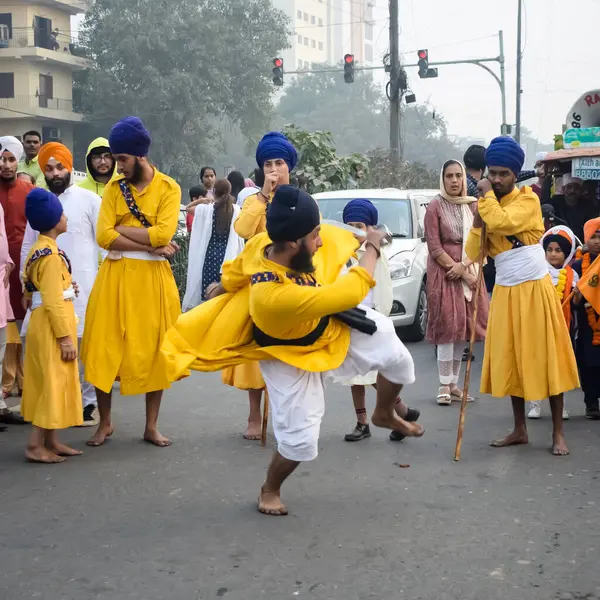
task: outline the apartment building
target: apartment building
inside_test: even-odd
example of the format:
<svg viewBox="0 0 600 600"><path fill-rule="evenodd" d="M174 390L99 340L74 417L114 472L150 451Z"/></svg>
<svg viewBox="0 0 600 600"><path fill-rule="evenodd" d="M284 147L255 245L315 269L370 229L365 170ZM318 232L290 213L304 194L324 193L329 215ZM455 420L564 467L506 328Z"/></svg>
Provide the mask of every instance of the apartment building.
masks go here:
<svg viewBox="0 0 600 600"><path fill-rule="evenodd" d="M371 65L381 57L374 56L374 10L377 0L329 0L329 15L328 20L330 24L329 31L329 62L334 64L340 61L346 53L354 54L356 62L362 65Z"/></svg>
<svg viewBox="0 0 600 600"><path fill-rule="evenodd" d="M71 30L71 17L84 12L90 7L91 0L0 0L0 134L20 137L27 130L34 129L41 132L44 141L59 139L69 147L73 147L74 128L84 119L73 105L73 75L75 71L89 68L92 63L81 56Z"/></svg>

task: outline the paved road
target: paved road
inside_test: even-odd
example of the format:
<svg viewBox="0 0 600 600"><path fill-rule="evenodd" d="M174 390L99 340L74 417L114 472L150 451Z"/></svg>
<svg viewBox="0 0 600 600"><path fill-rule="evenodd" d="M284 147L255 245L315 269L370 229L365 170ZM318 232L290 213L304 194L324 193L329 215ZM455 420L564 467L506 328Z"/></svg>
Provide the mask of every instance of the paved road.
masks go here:
<svg viewBox="0 0 600 600"><path fill-rule="evenodd" d="M530 424L531 446L500 450L487 447L488 441L510 429L509 402L485 397L469 408L462 462L452 463L458 407L435 407L436 374L433 354L426 344L411 345L420 382L406 390L405 400L421 408L427 432L423 439L393 444L380 429L368 440L352 445L341 440L354 421L348 390L334 386L328 390L328 409L322 430L321 455L314 463L301 466L286 488L284 498L292 513L284 519L258 515L254 505L270 452L238 436L245 414L245 396L222 386L218 375L194 375L168 393L161 426L175 441L171 449L156 449L140 442L143 404L141 398L115 399L117 432L103 449L86 449L85 456L51 467L26 464L21 457L27 430L18 427L0 435L0 496L2 501L0 599L40 598L44 600L190 600L220 598L227 600L362 600L382 598L436 600L566 600L599 598L600 425L583 419L580 393L569 396L573 419L566 425L572 456L558 459L549 455L550 418ZM64 437L80 448L91 430L73 429ZM479 379L480 360L474 364L474 381Z"/></svg>

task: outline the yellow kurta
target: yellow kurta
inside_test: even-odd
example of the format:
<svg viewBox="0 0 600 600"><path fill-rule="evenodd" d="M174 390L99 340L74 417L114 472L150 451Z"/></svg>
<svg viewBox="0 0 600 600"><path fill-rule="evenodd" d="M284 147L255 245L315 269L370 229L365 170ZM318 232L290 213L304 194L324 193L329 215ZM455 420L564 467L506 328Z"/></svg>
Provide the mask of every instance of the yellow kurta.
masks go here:
<svg viewBox="0 0 600 600"><path fill-rule="evenodd" d="M244 239L248 240L258 234L266 231L266 210L267 206L260 198L259 194L255 194L250 196L245 200L240 214L234 224L234 229L238 235ZM253 362L225 368L222 373L222 380L224 384L244 390L255 389L263 389L265 384L261 374L258 362Z"/></svg>
<svg viewBox="0 0 600 600"><path fill-rule="evenodd" d="M73 343L77 344L77 324L74 303L63 299L63 291L71 286L71 276L63 258L59 256L56 242L41 234L30 250L24 276L41 294L43 305L32 311L30 323L27 331L23 394L21 408L24 419L43 429L61 429L79 425L83 422L82 401L77 360L66 362L62 360L59 338L70 336Z"/></svg>
<svg viewBox="0 0 600 600"><path fill-rule="evenodd" d="M510 287L495 284L489 314L480 392L499 397L512 396L521 397L528 401L537 401L579 387L577 367L570 337L556 292L549 275L542 279ZM539 199L528 186L521 190L517 189L498 201L492 191L478 201L479 213L487 228L486 244L488 254L493 257L513 248L506 236L513 235L526 245L538 244L544 232ZM465 248L470 259L476 260L479 254L481 239L481 228L472 228Z"/></svg>
<svg viewBox="0 0 600 600"><path fill-rule="evenodd" d="M287 269L264 258L264 251L270 241L266 232L254 237L235 260L224 264L222 282L228 293L211 300L180 316L176 324L167 333L162 347L168 366L169 380L175 381L189 368L204 371L214 371L253 360L277 359L301 369L316 372L321 372L337 368L346 357L350 340L350 328L335 319L331 319L322 336L312 346L281 346L259 347L253 339L253 322L266 334L281 339L293 339L302 337L315 329L321 317L355 307L364 299L375 282L362 267L353 267L345 276L337 276L358 245L352 234L336 227L324 225L321 231L323 246L315 256L315 278L323 287L300 286L287 277ZM250 284L252 275L267 272L276 273L279 281Z"/></svg>
<svg viewBox="0 0 600 600"><path fill-rule="evenodd" d="M82 348L82 359L85 364L85 379L104 392L110 392L114 381L120 379L121 395L134 395L165 389L169 386L161 356L160 348L164 334L175 322L181 311L178 290L168 261L153 261L124 258L113 260L107 258L101 266L88 302ZM181 194L179 186L173 179L155 170L153 181L141 192L130 186L137 205L151 225L148 232L153 248L168 244L175 234L179 217ZM97 226L97 242L107 251L119 235L115 230L115 226L143 227L139 220L130 213L119 186L120 176L106 185Z"/></svg>

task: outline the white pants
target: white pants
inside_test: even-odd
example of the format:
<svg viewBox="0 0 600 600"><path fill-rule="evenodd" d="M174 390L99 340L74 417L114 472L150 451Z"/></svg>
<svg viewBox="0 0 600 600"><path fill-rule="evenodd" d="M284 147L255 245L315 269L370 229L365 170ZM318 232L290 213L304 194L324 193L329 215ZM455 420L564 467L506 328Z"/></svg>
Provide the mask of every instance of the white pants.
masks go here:
<svg viewBox="0 0 600 600"><path fill-rule="evenodd" d="M96 391L93 385L88 382L84 379L84 366L80 358L78 358L78 362L79 378L81 383L82 399L82 403L84 408L90 405L96 405L97 403ZM23 360L24 360L26 348L26 337L21 337L22 345ZM78 338L78 354L80 357L81 349L82 338Z"/></svg>
<svg viewBox="0 0 600 600"><path fill-rule="evenodd" d="M463 353L465 346L465 341L452 343L440 344L437 347L437 358L440 383L446 387L452 384L456 385L459 379Z"/></svg>
<svg viewBox="0 0 600 600"><path fill-rule="evenodd" d="M367 316L376 322L378 329L372 336L355 330L351 331L350 345L344 362L336 370L320 373L304 371L277 360L261 361L260 367L268 391L274 432L278 445L278 452L285 458L299 462L310 461L317 457L320 428L325 409L325 404L323 384L325 379L332 379L337 382L343 382L358 376L363 376L372 371L376 371L395 384L409 384L415 381L414 365L411 355L399 339L392 322L389 318L369 308L361 307L367 311Z"/></svg>

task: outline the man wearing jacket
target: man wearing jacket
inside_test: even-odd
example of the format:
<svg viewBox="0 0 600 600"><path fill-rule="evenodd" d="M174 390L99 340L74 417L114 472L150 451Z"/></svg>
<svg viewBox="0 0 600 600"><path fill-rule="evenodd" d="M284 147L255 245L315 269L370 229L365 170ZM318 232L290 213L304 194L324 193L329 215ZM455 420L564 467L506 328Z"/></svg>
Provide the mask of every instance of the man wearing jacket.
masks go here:
<svg viewBox="0 0 600 600"><path fill-rule="evenodd" d="M92 141L89 146L86 155L86 169L87 177L76 185L92 192L102 198L105 186L113 176L115 171L115 162L109 147L108 139L100 137Z"/></svg>

